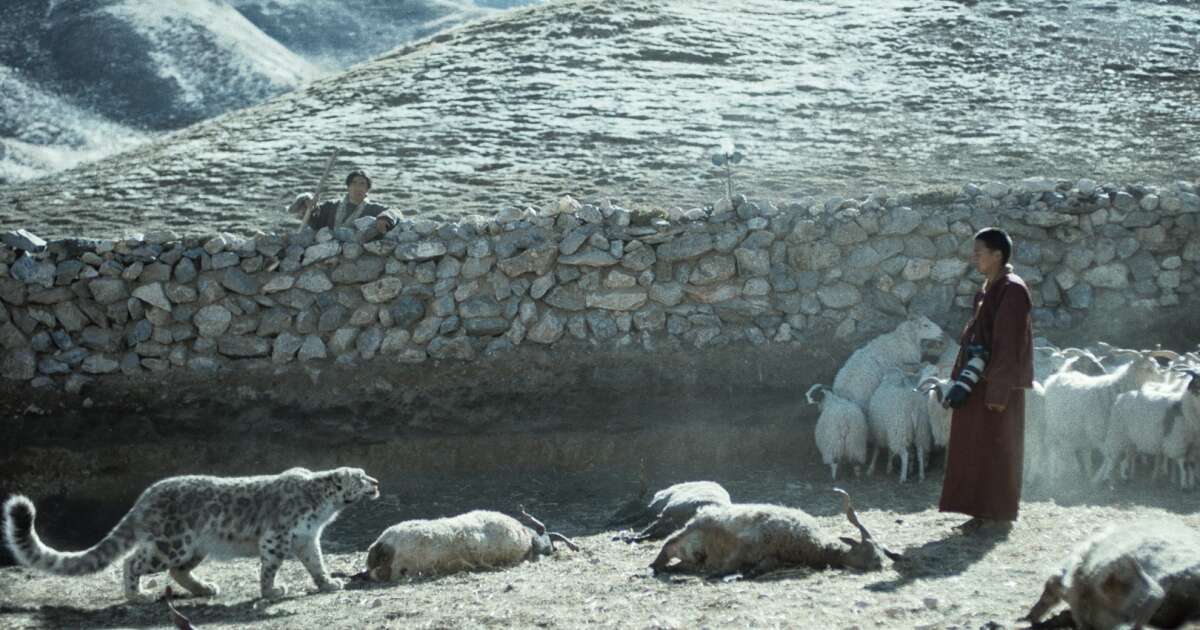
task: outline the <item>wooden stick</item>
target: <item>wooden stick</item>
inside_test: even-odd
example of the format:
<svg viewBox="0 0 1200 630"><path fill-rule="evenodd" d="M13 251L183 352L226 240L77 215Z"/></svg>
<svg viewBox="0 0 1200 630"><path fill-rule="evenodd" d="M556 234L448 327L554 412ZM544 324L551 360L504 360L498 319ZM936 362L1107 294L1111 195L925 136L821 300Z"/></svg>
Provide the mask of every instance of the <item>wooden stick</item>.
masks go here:
<svg viewBox="0 0 1200 630"><path fill-rule="evenodd" d="M333 152L326 164L311 204L307 206L301 221L301 229L306 226L311 216L312 211L318 206L322 192L328 176L337 157L339 149L335 147Z"/></svg>

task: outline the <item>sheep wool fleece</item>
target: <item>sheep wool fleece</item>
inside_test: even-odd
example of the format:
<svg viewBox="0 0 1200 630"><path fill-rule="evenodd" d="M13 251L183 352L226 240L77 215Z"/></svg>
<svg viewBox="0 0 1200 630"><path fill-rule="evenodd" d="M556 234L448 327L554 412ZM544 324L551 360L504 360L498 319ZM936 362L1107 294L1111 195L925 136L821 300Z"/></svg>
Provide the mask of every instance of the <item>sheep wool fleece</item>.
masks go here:
<svg viewBox="0 0 1200 630"><path fill-rule="evenodd" d="M1031 301L1025 281L1010 272L975 295L975 316L967 325L960 339L963 350L971 343L983 342L991 348L991 357L982 378L961 408L953 412L942 493L939 505L940 511L961 513L987 519L1010 521L1017 519L1022 484L1025 410L1023 389L1033 387L1033 363ZM966 358L961 350L953 372L956 378ZM987 404L1006 405L1002 413L988 409Z"/></svg>

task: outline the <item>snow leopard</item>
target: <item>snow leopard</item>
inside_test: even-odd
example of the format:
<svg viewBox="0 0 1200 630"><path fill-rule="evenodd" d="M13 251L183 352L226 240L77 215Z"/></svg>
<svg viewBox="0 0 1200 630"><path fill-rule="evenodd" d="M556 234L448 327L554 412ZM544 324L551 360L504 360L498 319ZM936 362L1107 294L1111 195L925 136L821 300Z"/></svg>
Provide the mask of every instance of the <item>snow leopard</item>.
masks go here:
<svg viewBox="0 0 1200 630"><path fill-rule="evenodd" d="M285 596L287 588L274 582L283 560L294 553L312 576L320 592L339 591L345 584L327 573L320 546L321 532L343 509L362 500L379 498L379 482L358 468L344 467L320 472L295 467L277 475L226 477L192 475L165 478L149 486L108 535L89 549L79 552L60 552L44 545L33 528L36 512L31 499L15 494L4 503L4 540L16 560L21 564L59 575L79 575L95 573L124 557L124 595L135 604L154 600L154 596L141 590L140 577L166 570L178 584L200 598L218 595L218 588L193 576L192 571L204 558L260 557L260 595L267 600Z"/></svg>

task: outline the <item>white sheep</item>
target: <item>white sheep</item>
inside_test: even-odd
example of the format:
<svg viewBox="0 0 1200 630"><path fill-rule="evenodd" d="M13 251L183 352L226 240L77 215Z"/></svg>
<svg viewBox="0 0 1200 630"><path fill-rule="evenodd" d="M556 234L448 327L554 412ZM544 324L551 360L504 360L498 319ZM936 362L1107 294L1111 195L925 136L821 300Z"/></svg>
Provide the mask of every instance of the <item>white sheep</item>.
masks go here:
<svg viewBox="0 0 1200 630"><path fill-rule="evenodd" d="M1110 527L1077 546L1069 555L1060 569L1047 580L1042 595L1026 616L1027 621L1037 622L1060 602L1067 602L1076 628L1107 629L1121 627L1178 627L1188 621L1200 619L1200 539L1200 533L1180 521L1163 522L1133 523Z"/></svg>
<svg viewBox="0 0 1200 630"><path fill-rule="evenodd" d="M1191 467L1193 458L1200 456L1200 367L1194 369L1189 367L1181 370L1186 378L1185 392L1180 401L1180 408L1168 434L1164 440L1163 456L1178 466L1178 479L1182 489L1189 489L1195 485L1195 470Z"/></svg>
<svg viewBox="0 0 1200 630"><path fill-rule="evenodd" d="M1123 460L1132 467L1135 454L1149 455L1165 464L1164 450L1168 437L1174 430L1174 423L1181 410L1182 399L1186 390L1186 382L1176 381L1169 383L1151 382L1139 389L1119 394L1114 401L1102 450L1104 460L1092 480L1095 485L1110 479L1118 464ZM1157 464L1152 475L1156 478L1161 470Z"/></svg>
<svg viewBox="0 0 1200 630"><path fill-rule="evenodd" d="M835 394L824 385L815 384L806 393L806 398L809 403L819 406L820 412L815 429L815 440L823 462L830 467L832 478L836 480L839 465L844 463L853 466L855 475L860 474L861 466L866 462L868 435L868 425L862 410L858 405Z"/></svg>
<svg viewBox="0 0 1200 630"><path fill-rule="evenodd" d="M847 518L860 532L860 540L833 537L824 531L812 516L801 510L776 505L744 504L705 507L681 530L668 538L651 566L655 573L684 571L703 573L712 577L741 573L743 577L753 577L780 568L794 566L848 568L860 570L877 570L883 567L885 556L898 561L900 556L879 545L859 521L845 491L834 490L842 495Z"/></svg>
<svg viewBox="0 0 1200 630"><path fill-rule="evenodd" d="M506 567L554 553L556 541L561 542L574 551L579 550L575 542L556 532L547 532L544 525L522 510L520 514L525 524L510 516L498 512L478 510L452 517L429 520L420 519L401 522L386 529L368 549L366 574L373 581L397 580L405 576L434 575L473 570Z"/></svg>
<svg viewBox="0 0 1200 630"><path fill-rule="evenodd" d="M1067 457L1078 457L1085 474L1092 475L1091 452L1101 447L1105 439L1111 410L1116 397L1123 392L1135 390L1159 377L1158 364L1152 357L1131 351L1120 351L1126 356L1131 356L1133 361L1115 368L1112 372L1097 377L1070 370L1060 370L1049 377L1045 384L1045 417L1047 421L1046 441L1051 472L1055 478L1061 478L1057 469Z"/></svg>
<svg viewBox="0 0 1200 630"><path fill-rule="evenodd" d="M616 537L627 542L637 542L662 539L681 528L694 516L699 508L710 505L727 505L732 502L729 493L716 482L709 481L680 482L655 493L647 505L640 499L635 499L621 508L609 522L609 526L629 525L644 528L635 534L624 534Z"/></svg>
<svg viewBox="0 0 1200 630"><path fill-rule="evenodd" d="M928 413L928 402L925 394L917 390L906 374L894 369L885 374L868 403L868 424L872 435L877 437L876 450L868 470L872 471L880 450L886 447L890 452L888 459L890 468L891 455L899 455L901 462L900 483L907 481L910 448L916 452L918 479L924 481L925 458L932 445L932 438Z"/></svg>
<svg viewBox="0 0 1200 630"><path fill-rule="evenodd" d="M885 372L893 368L899 368L905 365L920 363L923 354L922 341L940 339L945 335L939 326L925 316L917 315L904 320L892 331L878 336L853 353L838 372L833 383L833 392L865 409Z"/></svg>

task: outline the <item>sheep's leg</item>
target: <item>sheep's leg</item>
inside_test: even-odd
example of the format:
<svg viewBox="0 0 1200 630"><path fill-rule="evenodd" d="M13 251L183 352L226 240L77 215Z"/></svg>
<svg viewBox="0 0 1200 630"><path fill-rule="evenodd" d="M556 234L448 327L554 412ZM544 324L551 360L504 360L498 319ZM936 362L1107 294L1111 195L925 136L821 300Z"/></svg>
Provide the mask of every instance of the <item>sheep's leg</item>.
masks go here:
<svg viewBox="0 0 1200 630"><path fill-rule="evenodd" d="M639 533L626 539L626 542L640 542L648 540L658 540L667 537L679 528L673 519L660 517Z"/></svg>
<svg viewBox="0 0 1200 630"><path fill-rule="evenodd" d="M873 475L875 470L876 465L880 450L880 447L876 446L873 450L871 460L868 467L867 472L868 475Z"/></svg>
<svg viewBox="0 0 1200 630"><path fill-rule="evenodd" d="M835 462L830 463L832 479L836 481L837 479L837 469L839 463Z"/></svg>
<svg viewBox="0 0 1200 630"><path fill-rule="evenodd" d="M925 477L925 454L924 449L918 447L916 452L918 464L918 478L920 482L923 482Z"/></svg>
<svg viewBox="0 0 1200 630"><path fill-rule="evenodd" d="M908 449L904 448L899 454L901 459L900 478L900 482L904 484L907 480L907 476L909 463L909 456Z"/></svg>
<svg viewBox="0 0 1200 630"><path fill-rule="evenodd" d="M1106 480L1110 479L1114 468L1116 467L1116 457L1106 457L1104 462L1099 468L1096 473L1091 479L1091 483L1094 485L1099 485Z"/></svg>

